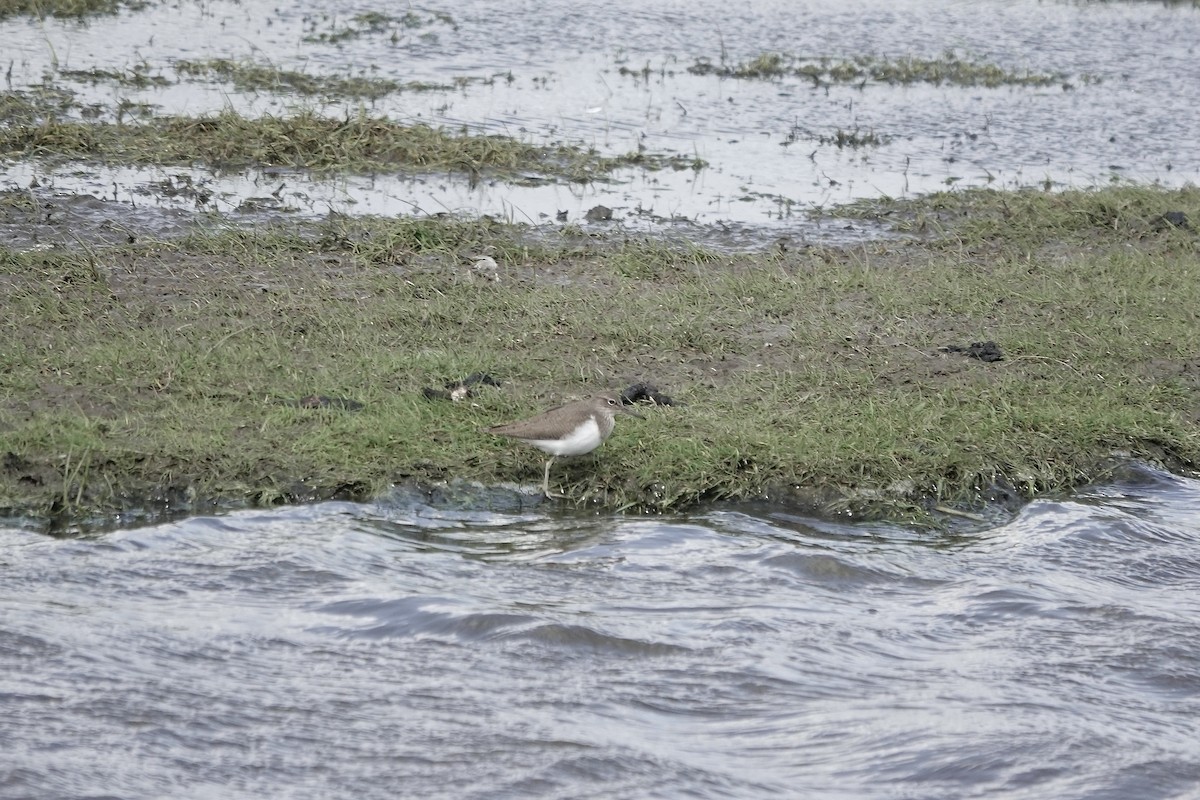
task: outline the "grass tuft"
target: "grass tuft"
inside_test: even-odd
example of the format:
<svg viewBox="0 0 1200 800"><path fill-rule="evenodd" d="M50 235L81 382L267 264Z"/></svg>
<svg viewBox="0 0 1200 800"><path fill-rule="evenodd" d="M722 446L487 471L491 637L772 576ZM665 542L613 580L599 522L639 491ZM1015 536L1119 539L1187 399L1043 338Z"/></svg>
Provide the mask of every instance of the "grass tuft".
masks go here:
<svg viewBox="0 0 1200 800"><path fill-rule="evenodd" d="M39 18L51 17L80 19L88 17L118 13L123 8L137 10L145 7L149 4L141 0L4 0L0 5L0 20L16 16L31 16Z"/></svg>
<svg viewBox="0 0 1200 800"><path fill-rule="evenodd" d="M289 92L305 96L321 95L331 97L376 100L398 91L402 88L399 82L388 79L363 76L344 76L316 75L298 71L281 69L269 65L224 59L211 59L203 61L179 60L174 65L176 73L189 77L210 77L229 82L240 92Z"/></svg>
<svg viewBox="0 0 1200 800"><path fill-rule="evenodd" d="M74 122L50 118L37 122L19 122L0 129L0 156L85 160L129 164L190 165L199 163L214 167L272 166L330 172L362 173L388 169L445 170L513 176L536 172L575 181L590 181L623 167L635 166L646 169L701 168L704 163L688 157L639 153L607 158L591 150L566 145L538 146L500 135L457 134L424 125L405 125L364 114L342 119L327 118L307 109L290 116L249 118L229 109L216 115L201 117L164 117L131 124Z"/></svg>
<svg viewBox="0 0 1200 800"><path fill-rule="evenodd" d="M1005 69L996 65L965 58L950 50L939 58L927 59L913 57L887 58L860 56L852 59L806 58L780 53L764 53L747 62L732 64L700 59L688 69L693 74L742 79L777 79L787 77L801 77L817 85L882 83L892 85L907 85L919 83L973 87L1028 86L1045 86L1064 82L1066 76Z"/></svg>

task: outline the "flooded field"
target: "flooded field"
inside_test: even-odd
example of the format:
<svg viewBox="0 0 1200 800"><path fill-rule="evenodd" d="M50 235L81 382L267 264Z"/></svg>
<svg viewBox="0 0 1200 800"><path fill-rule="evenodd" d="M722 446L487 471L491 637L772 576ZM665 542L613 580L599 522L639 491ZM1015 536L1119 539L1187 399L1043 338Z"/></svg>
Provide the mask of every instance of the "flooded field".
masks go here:
<svg viewBox="0 0 1200 800"><path fill-rule="evenodd" d="M723 239L726 246L752 246L782 235L833 241L878 233L812 222L808 212L861 198L910 196L955 186L1088 186L1123 180L1179 186L1200 178L1198 135L1200 11L1188 4L1052 2L930 3L706 2L650 8L622 0L603 4L479 2L412 7L402 14L389 7L217 0L160 4L81 21L16 17L0 22L10 91L29 93L53 86L71 90L78 115L108 121L235 111L248 115L289 115L302 106L339 118L360 113L474 133L497 133L535 144L569 143L607 154L673 153L706 166L678 169L626 168L594 181L478 177L454 171L346 173L316 181L307 171L259 165L237 169L56 163L52 153L5 162L0 188L41 186L138 205L159 204L218 211L383 214L466 213L541 224L588 223L584 215L598 204L612 209L614 220L636 228ZM204 190L197 194L163 190L183 180Z"/></svg>

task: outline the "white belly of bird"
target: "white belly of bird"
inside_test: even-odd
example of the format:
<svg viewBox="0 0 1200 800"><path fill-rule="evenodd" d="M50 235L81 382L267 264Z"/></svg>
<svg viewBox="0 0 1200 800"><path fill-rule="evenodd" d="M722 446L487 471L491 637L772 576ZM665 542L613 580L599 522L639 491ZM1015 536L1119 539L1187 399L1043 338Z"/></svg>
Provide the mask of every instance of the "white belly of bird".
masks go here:
<svg viewBox="0 0 1200 800"><path fill-rule="evenodd" d="M587 421L576 427L572 433L563 439L531 439L527 442L546 452L556 456L568 456L584 454L593 450L600 445L603 440L599 426L594 418L589 418Z"/></svg>

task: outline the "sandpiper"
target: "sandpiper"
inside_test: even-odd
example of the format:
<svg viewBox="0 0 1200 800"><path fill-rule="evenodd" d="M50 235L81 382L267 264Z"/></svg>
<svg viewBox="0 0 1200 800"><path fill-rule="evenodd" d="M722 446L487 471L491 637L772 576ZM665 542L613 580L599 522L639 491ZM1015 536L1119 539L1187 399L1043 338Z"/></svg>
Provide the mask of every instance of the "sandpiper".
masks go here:
<svg viewBox="0 0 1200 800"><path fill-rule="evenodd" d="M614 414L621 413L641 418L638 414L626 407L618 396L608 393L602 393L592 397L553 408L531 418L488 428L486 432L512 438L534 446L552 455L545 465L542 489L546 498L567 498L563 494L551 492L548 484L550 467L557 457L585 454L597 448L614 430Z"/></svg>

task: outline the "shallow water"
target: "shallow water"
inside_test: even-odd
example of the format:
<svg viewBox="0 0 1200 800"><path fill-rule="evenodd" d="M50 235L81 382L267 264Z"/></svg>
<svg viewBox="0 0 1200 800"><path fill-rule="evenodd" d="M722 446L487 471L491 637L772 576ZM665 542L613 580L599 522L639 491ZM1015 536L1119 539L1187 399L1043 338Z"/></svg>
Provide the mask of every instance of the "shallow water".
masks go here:
<svg viewBox="0 0 1200 800"><path fill-rule="evenodd" d="M756 246L778 235L833 241L877 233L811 225L805 211L861 198L910 196L955 186L1087 186L1121 180L1179 185L1200 180L1200 57L1200 9L1186 4L1020 0L949 2L921 0L699 2L646 4L632 0L586 3L479 0L415 7L420 23L332 43L305 39L344 30L370 5L266 0L210 0L164 4L86 23L15 18L0 23L15 90L41 85L44 74L79 91L82 100L111 109L122 101L151 104L155 114L204 114L231 107L250 114L283 113L298 105L319 107L336 116L364 110L401 121L503 133L534 142L572 141L614 155L639 149L699 156L711 165L702 171L621 172L617 183L528 185L499 182L474 185L454 176L381 175L330 182L264 169L217 175L202 169L55 169L32 163L6 164L0 188L41 184L141 204L192 205L194 200L145 189L180 173L212 192L205 209L234 212L249 197L278 195L282 207L304 212L405 214L453 211L554 225L559 211L578 224L589 207L605 203L625 226L681 233L734 246ZM771 51L811 57L938 57L948 50L1011 70L1063 75L1063 84L1040 88L871 85L816 87L804 79L729 81L686 72L699 58L739 64ZM451 91L399 92L372 103L233 90L229 84L183 80L172 68L177 59L227 58L318 74L362 74L399 81L477 81ZM172 86L146 88L66 80L55 70L138 69L172 81ZM841 148L818 140L839 130L873 132L887 139L877 147ZM453 24L434 18L448 12Z"/></svg>
<svg viewBox="0 0 1200 800"><path fill-rule="evenodd" d="M1065 500L1035 502L999 529L956 536L808 519L771 505L720 508L680 517L641 518L464 512L430 507L405 494L365 505L342 503L235 513L67 540L0 528L0 796L16 798L329 798L633 798L666 797L1138 798L1195 797L1200 790L1200 482L1145 470Z"/></svg>

